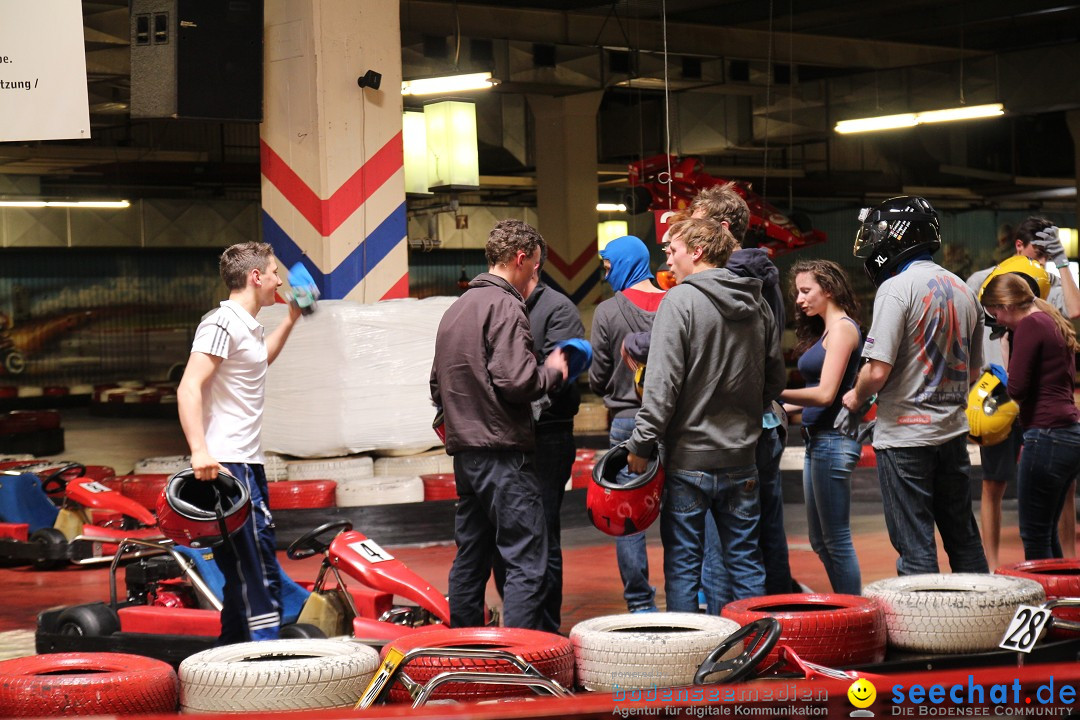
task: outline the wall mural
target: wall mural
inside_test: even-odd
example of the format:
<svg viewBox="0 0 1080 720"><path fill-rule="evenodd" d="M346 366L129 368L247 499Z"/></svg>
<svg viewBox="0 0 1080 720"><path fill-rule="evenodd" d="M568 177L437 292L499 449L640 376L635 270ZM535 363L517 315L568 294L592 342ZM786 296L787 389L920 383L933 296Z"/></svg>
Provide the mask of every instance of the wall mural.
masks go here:
<svg viewBox="0 0 1080 720"><path fill-rule="evenodd" d="M134 250L56 251L7 250L0 253L0 387L96 385L130 380L153 381L178 380L187 358L193 333L201 317L226 296L217 268L220 249L183 251Z"/></svg>

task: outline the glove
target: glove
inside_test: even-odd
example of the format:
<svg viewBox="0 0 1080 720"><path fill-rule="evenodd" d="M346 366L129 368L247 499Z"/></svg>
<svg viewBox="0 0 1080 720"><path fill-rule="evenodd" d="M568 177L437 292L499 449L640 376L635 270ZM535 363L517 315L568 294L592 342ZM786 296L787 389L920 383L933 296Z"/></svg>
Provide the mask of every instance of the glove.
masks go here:
<svg viewBox="0 0 1080 720"><path fill-rule="evenodd" d="M1002 385L1007 385L1008 379L1006 370L1000 365L991 363L987 369L987 371L994 375L999 380Z"/></svg>
<svg viewBox="0 0 1080 720"><path fill-rule="evenodd" d="M1056 267L1060 268L1068 265L1068 259L1058 235L1058 228L1055 226L1050 226L1035 233L1035 239L1031 242L1046 254Z"/></svg>
<svg viewBox="0 0 1080 720"><path fill-rule="evenodd" d="M876 394L865 401L855 412L851 412L845 407L841 407L834 421L834 428L846 436L865 444L864 439L868 435L872 437L873 426L876 424L876 420L865 423L861 422L876 400Z"/></svg>

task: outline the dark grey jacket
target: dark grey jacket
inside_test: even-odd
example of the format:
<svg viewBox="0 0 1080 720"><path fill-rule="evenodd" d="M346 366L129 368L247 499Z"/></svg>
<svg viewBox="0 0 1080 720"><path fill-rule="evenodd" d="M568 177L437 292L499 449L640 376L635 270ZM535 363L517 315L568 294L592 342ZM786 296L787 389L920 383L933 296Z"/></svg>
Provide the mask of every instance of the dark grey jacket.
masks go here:
<svg viewBox="0 0 1080 720"><path fill-rule="evenodd" d="M559 342L575 338L584 338L584 328L576 305L566 295L540 282L525 301L533 340L533 350L540 364L556 348ZM550 394L552 404L541 414L537 424L537 431L542 432L549 429L559 429L572 430L573 417L577 414L580 403L580 392L575 384L569 384Z"/></svg>
<svg viewBox="0 0 1080 720"><path fill-rule="evenodd" d="M620 349L625 337L631 334L649 331L652 327L655 314L637 306L621 292L616 292L614 297L605 300L598 305L593 316L591 339L593 350L593 362L589 371L589 381L591 390L602 397L612 417L633 417L641 405L634 387L633 374L621 358Z"/></svg>
<svg viewBox="0 0 1080 720"><path fill-rule="evenodd" d="M762 407L778 395L785 385L786 374L772 312L761 296L761 280L739 277L726 269L710 269L692 274L668 292L659 309L653 328L643 399L629 447L634 454L649 458L660 441L664 443L667 466L675 470L707 470L755 464L755 447L761 432Z"/></svg>
<svg viewBox="0 0 1080 720"><path fill-rule="evenodd" d="M435 404L443 408L445 415L447 452L452 455L463 449L511 449L532 453L536 444L530 402L559 387L563 381L559 370L542 367L537 362L524 301L519 293L503 279L490 273L482 273L469 283L469 289L445 312L437 331L434 359L430 379L431 397Z"/></svg>

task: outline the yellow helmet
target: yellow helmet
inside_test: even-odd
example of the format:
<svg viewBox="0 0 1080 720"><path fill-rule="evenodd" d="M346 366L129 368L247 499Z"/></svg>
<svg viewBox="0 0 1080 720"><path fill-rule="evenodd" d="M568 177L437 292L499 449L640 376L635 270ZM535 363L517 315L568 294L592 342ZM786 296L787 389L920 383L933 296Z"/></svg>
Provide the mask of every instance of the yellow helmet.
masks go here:
<svg viewBox="0 0 1080 720"><path fill-rule="evenodd" d="M980 301L987 285L993 278L1006 273L1014 273L1023 276L1031 287L1033 294L1045 301L1049 293L1051 283L1049 274L1043 265L1023 255L1014 255L1003 261L993 269L984 281L979 290L978 296Z"/></svg>
<svg viewBox="0 0 1080 720"><path fill-rule="evenodd" d="M1016 402L1009 397L1002 379L990 370L986 370L970 390L966 412L969 424L969 435L973 441L982 446L991 446L1003 442L1010 433L1012 425L1019 413L1019 408Z"/></svg>

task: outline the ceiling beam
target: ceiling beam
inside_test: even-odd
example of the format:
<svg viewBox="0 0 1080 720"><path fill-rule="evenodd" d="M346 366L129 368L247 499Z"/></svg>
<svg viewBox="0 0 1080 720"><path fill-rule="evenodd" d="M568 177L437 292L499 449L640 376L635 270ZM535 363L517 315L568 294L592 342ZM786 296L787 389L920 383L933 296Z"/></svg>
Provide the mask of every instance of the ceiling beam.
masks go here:
<svg viewBox="0 0 1080 720"><path fill-rule="evenodd" d="M464 37L595 47L626 47L649 52L662 52L664 48L664 29L660 21L629 18L610 19L602 15L474 4L441 2L437 0L401 0L401 31L444 36L449 28L459 27ZM666 28L668 53L768 61L771 53L772 62L836 67L891 68L950 61L986 54L978 51L905 43L740 29L668 21Z"/></svg>

